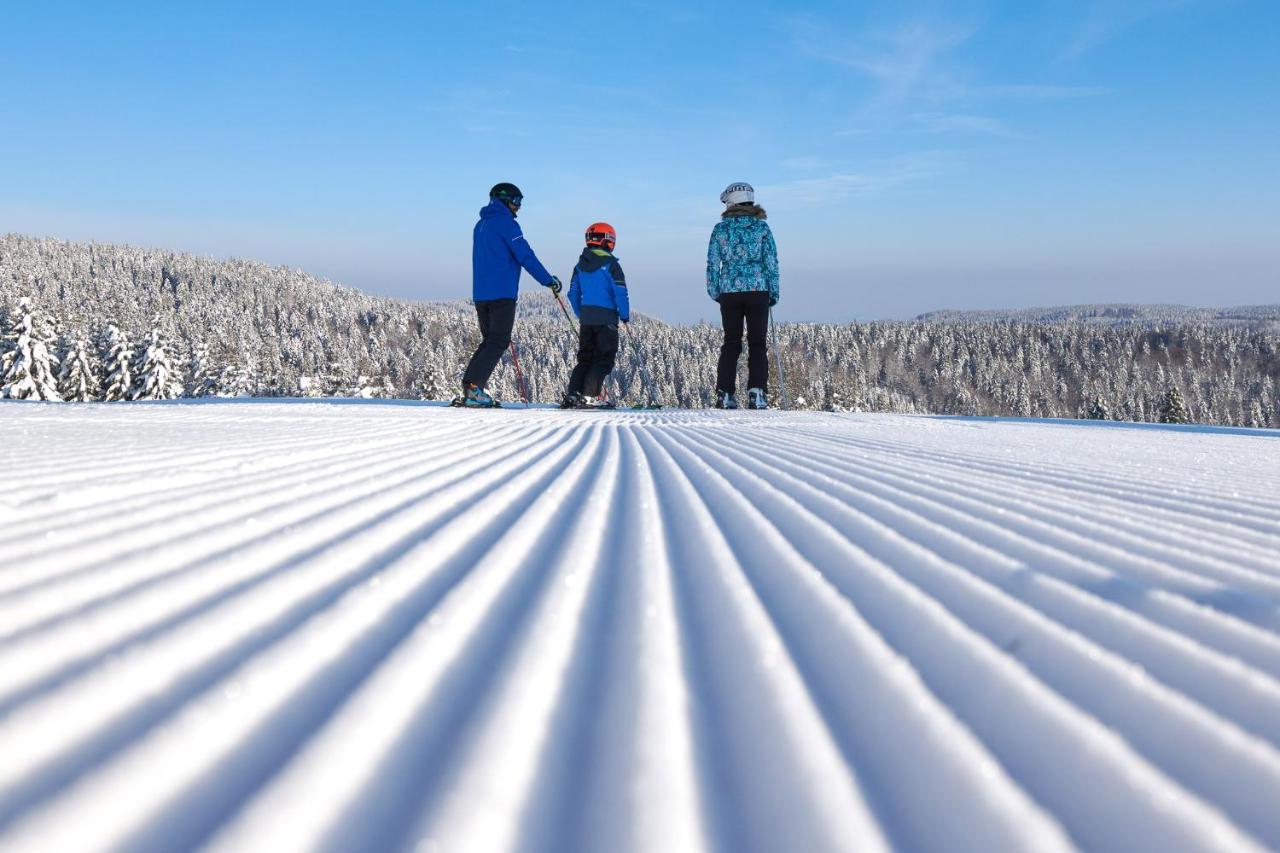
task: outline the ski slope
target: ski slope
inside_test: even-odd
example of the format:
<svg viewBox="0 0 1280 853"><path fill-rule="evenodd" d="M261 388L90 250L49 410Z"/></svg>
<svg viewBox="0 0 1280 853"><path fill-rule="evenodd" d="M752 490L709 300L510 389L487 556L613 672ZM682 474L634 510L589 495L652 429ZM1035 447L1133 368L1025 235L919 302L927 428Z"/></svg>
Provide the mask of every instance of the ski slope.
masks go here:
<svg viewBox="0 0 1280 853"><path fill-rule="evenodd" d="M1249 850L1280 846L1280 435L1261 431L816 413L464 411L421 403L224 402L94 405L0 403L0 530L0 851L181 850L655 851L996 850Z"/></svg>

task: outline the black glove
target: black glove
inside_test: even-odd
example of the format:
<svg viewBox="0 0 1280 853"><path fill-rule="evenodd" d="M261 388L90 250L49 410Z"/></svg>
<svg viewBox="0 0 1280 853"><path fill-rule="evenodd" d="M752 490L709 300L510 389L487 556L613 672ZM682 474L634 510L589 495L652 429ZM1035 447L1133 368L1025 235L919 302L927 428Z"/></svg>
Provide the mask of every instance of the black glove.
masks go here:
<svg viewBox="0 0 1280 853"><path fill-rule="evenodd" d="M556 297L562 292L562 285L558 277L552 276L551 281L546 286Z"/></svg>

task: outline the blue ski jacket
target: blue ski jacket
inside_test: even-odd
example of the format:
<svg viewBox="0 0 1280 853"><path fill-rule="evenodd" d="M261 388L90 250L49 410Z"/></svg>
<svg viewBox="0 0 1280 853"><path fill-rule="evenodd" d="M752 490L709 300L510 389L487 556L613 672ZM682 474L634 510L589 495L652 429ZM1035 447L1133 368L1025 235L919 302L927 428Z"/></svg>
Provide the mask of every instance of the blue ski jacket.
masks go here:
<svg viewBox="0 0 1280 853"><path fill-rule="evenodd" d="M585 248L573 273L569 290L569 300L581 322L587 325L616 325L619 319L629 322L629 297L624 274L616 258L606 250L590 246Z"/></svg>
<svg viewBox="0 0 1280 853"><path fill-rule="evenodd" d="M712 299L718 301L722 293L766 291L770 294L770 304L777 304L780 294L779 269L775 242L763 210L755 205L741 205L726 211L714 228L709 242L706 273L707 292Z"/></svg>
<svg viewBox="0 0 1280 853"><path fill-rule="evenodd" d="M549 285L553 277L539 261L523 235L522 231L510 209L500 201L494 198L479 214L480 218L473 231L473 301L517 298L521 266L542 285Z"/></svg>

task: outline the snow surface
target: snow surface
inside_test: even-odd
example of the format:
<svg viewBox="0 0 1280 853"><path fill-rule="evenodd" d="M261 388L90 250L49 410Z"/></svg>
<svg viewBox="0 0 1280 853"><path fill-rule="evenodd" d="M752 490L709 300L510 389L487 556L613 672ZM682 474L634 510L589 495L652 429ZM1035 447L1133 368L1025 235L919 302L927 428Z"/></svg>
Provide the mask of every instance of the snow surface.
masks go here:
<svg viewBox="0 0 1280 853"><path fill-rule="evenodd" d="M224 402L79 406L0 402L0 530L0 850L610 850L1247 850L1280 845L1280 436L1266 431L817 413L462 411L424 403Z"/></svg>

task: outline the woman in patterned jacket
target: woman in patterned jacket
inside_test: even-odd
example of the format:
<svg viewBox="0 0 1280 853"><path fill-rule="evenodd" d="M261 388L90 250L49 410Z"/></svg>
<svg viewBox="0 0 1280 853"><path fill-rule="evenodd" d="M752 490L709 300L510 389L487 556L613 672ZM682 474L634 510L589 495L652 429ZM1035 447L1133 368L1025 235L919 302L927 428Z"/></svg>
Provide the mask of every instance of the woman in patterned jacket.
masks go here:
<svg viewBox="0 0 1280 853"><path fill-rule="evenodd" d="M770 308L779 300L779 270L774 239L763 208L755 204L753 188L749 184L738 182L729 185L719 197L727 207L713 230L708 248L707 292L719 304L724 330L724 339L718 364L715 404L717 408L736 409L738 404L735 398L737 365L741 353L744 321L746 326L748 347L748 408L766 410L768 373L767 333Z"/></svg>

